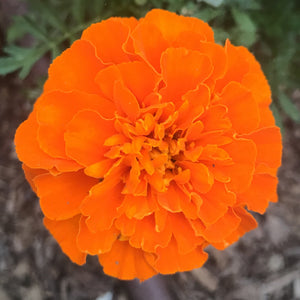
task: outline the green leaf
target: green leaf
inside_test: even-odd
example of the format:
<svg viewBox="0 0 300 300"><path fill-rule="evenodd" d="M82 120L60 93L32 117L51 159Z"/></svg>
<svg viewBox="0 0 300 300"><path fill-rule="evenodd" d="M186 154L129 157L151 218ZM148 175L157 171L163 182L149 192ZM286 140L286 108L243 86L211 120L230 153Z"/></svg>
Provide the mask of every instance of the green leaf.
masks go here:
<svg viewBox="0 0 300 300"><path fill-rule="evenodd" d="M32 67L46 52L49 49L45 45L40 47L32 48L27 48L12 46L5 48L4 51L10 56L0 58L0 75L5 75L9 73L13 72L21 68L19 76L23 80L29 73Z"/></svg>
<svg viewBox="0 0 300 300"><path fill-rule="evenodd" d="M47 33L42 31L41 27L32 20L27 16L23 16L21 17L20 18L20 22L22 26L23 26L25 31L33 36L37 39L46 42L48 41Z"/></svg>
<svg viewBox="0 0 300 300"><path fill-rule="evenodd" d="M169 11L178 12L179 12L184 5L184 0L170 0L168 1L169 3L168 7L167 7Z"/></svg>
<svg viewBox="0 0 300 300"><path fill-rule="evenodd" d="M38 12L41 17L42 15L43 20L53 27L59 29L62 33L66 33L68 31L66 27L65 23L61 16L64 14L59 13L58 9L51 5L49 1L31 0L30 1L31 4L34 8L35 12ZM37 13L34 14L38 17Z"/></svg>
<svg viewBox="0 0 300 300"><path fill-rule="evenodd" d="M222 10L218 9L215 9L207 7L197 11L194 15L194 17L196 17L206 22L208 22L223 14Z"/></svg>
<svg viewBox="0 0 300 300"><path fill-rule="evenodd" d="M219 7L223 2L225 0L201 0L211 6L215 7Z"/></svg>
<svg viewBox="0 0 300 300"><path fill-rule="evenodd" d="M252 20L248 14L235 8L231 8L231 12L234 20L236 24L236 28L234 28L231 32L231 33L234 38L235 43L243 45L247 47L249 47L253 45L256 41L257 37L256 32L256 25Z"/></svg>
<svg viewBox="0 0 300 300"><path fill-rule="evenodd" d="M232 8L231 12L234 19L234 20L239 27L245 31L254 31L256 30L256 26L254 22L253 22L248 14L235 8Z"/></svg>
<svg viewBox="0 0 300 300"><path fill-rule="evenodd" d="M18 61L11 57L1 57L0 60L0 75L5 75L15 71L16 70L20 68L21 68L22 65L20 61Z"/></svg>
<svg viewBox="0 0 300 300"><path fill-rule="evenodd" d="M86 4L88 4L88 1L82 0L73 0L73 3L71 7L71 11L74 18L77 23L82 23L84 22L84 18L86 9Z"/></svg>
<svg viewBox="0 0 300 300"><path fill-rule="evenodd" d="M284 92L280 91L278 94L278 97L279 103L284 112L294 121L298 123L299 121L300 123L300 113L299 109Z"/></svg>
<svg viewBox="0 0 300 300"><path fill-rule="evenodd" d="M8 44L10 44L12 43L23 36L26 32L26 28L24 28L23 24L23 20L22 16L15 16L14 15L12 24L8 29L6 35L6 40Z"/></svg>

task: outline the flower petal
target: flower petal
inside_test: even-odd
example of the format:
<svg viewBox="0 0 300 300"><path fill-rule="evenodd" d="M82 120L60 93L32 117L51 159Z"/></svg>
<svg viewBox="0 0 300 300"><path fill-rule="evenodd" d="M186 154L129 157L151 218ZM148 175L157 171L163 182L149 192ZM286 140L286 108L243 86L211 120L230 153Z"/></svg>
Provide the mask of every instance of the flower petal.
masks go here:
<svg viewBox="0 0 300 300"><path fill-rule="evenodd" d="M225 145L222 147L230 156L232 158L233 164L228 166L218 166L218 169L228 176L230 177L230 181L227 185L229 189L233 192L239 193L245 190L250 185L255 168L255 161L257 154L256 146L253 141L245 139L234 139L232 143Z"/></svg>
<svg viewBox="0 0 300 300"><path fill-rule="evenodd" d="M115 222L115 227L120 230L121 234L126 237L132 236L134 233L136 228L137 220L138 219L133 218L129 218L124 214L123 214L117 218Z"/></svg>
<svg viewBox="0 0 300 300"><path fill-rule="evenodd" d="M15 139L16 151L19 159L23 162L29 167L35 169L42 169L49 170L55 167L58 171L65 172L76 171L82 167L73 161L68 159L64 159L54 158L50 156L41 149L38 143L37 138L38 124L36 118L36 113L34 110L29 116L27 120L22 123L18 128L16 132Z"/></svg>
<svg viewBox="0 0 300 300"><path fill-rule="evenodd" d="M55 176L50 175L52 174L45 174L35 177L34 182L37 189L37 195L39 196L41 208L46 217L53 220L60 220L67 219L72 217L80 212L79 208L84 198L88 195L89 191L98 181L97 179L86 176L82 171L65 173Z"/></svg>
<svg viewBox="0 0 300 300"><path fill-rule="evenodd" d="M269 127L267 128L263 128L259 130L244 136L243 137L253 140L256 145L257 149L257 158L256 160L257 164L266 164L273 168L277 168L281 165L282 147L281 136L279 127Z"/></svg>
<svg viewBox="0 0 300 300"><path fill-rule="evenodd" d="M189 125L191 126L187 129L186 137L188 141L195 140L199 139L201 137L202 133L202 131L204 127L203 123L201 121L197 121L193 123Z"/></svg>
<svg viewBox="0 0 300 300"><path fill-rule="evenodd" d="M78 233L79 229L79 225L80 215L77 215L70 219L58 221L51 220L45 217L44 222L45 227L48 229L60 246L63 252L70 258L72 262L82 265L85 263L86 258L86 254L81 252L77 247L76 242L76 237Z"/></svg>
<svg viewBox="0 0 300 300"><path fill-rule="evenodd" d="M203 251L202 247L198 247L190 252L185 254L181 254L178 252L177 243L174 237L171 241L167 247L163 248L159 247L157 250L158 257L156 261L154 266L157 271L162 274L171 274L177 272L182 272L191 270L195 268L200 268L208 258L208 254Z"/></svg>
<svg viewBox="0 0 300 300"><path fill-rule="evenodd" d="M177 38L175 42L174 46L179 47L183 47L187 48L191 50L196 50L208 56L212 62L214 69L212 73L212 78L217 79L223 76L226 70L227 66L227 59L225 51L222 46L212 42L206 42L203 38L204 36L200 34L193 31L183 31Z"/></svg>
<svg viewBox="0 0 300 300"><path fill-rule="evenodd" d="M114 96L114 100L117 106L119 106L122 111L126 114L131 121L134 121L139 117L140 113L140 109L139 104L136 98L130 90L120 81L116 81L114 85L113 96Z"/></svg>
<svg viewBox="0 0 300 300"><path fill-rule="evenodd" d="M190 252L196 248L199 245L203 244L204 241L202 237L196 236L195 232L190 225L190 224L183 214L179 213L175 214L169 214L171 222L170 226L171 226L173 234L174 237L177 242L178 252L180 254L185 254Z"/></svg>
<svg viewBox="0 0 300 300"><path fill-rule="evenodd" d="M220 96L220 103L225 105L228 109L228 115L234 129L239 134L248 133L258 128L260 120L258 105L253 98L250 90L248 90L238 83L234 82L230 82L223 90Z"/></svg>
<svg viewBox="0 0 300 300"><path fill-rule="evenodd" d="M145 259L143 250L131 247L127 241L116 241L113 246L110 252L102 254L98 256L100 264L102 265L105 273L111 276L117 277L122 280L130 280L135 278L139 278L142 282L143 281L153 276L157 273L149 264Z"/></svg>
<svg viewBox="0 0 300 300"><path fill-rule="evenodd" d="M194 120L202 115L207 108L209 104L210 100L210 91L207 86L203 84L199 84L196 89L189 91L182 96L183 104L179 107L178 112L178 117L176 123L179 128L186 129Z"/></svg>
<svg viewBox="0 0 300 300"><path fill-rule="evenodd" d="M277 187L278 181L277 177L272 176L267 174L255 174L251 183L248 189L243 193L239 195L239 202L247 205L248 209L258 212L263 214L268 206L269 202L277 202Z"/></svg>
<svg viewBox="0 0 300 300"><path fill-rule="evenodd" d="M213 42L214 40L213 36L213 32L209 25L203 21L197 18L188 17L180 16L174 13L165 10L157 9L153 9L145 15L145 19L141 21L143 22L154 25L158 27L166 40L170 43L174 42L179 34L182 32L191 30L204 36L207 41Z"/></svg>
<svg viewBox="0 0 300 300"><path fill-rule="evenodd" d="M128 218L142 219L147 216L153 213L155 209L156 205L155 201L152 195L150 194L146 196L136 196L129 194L125 195L125 196L121 205L118 209L119 212L125 213Z"/></svg>
<svg viewBox="0 0 300 300"><path fill-rule="evenodd" d="M95 84L94 79L96 75L104 66L96 55L94 46L87 41L79 40L74 42L70 48L66 50L54 60L49 69L49 77L44 86L44 92L56 90L67 91L77 90L89 93L99 93L99 87ZM84 57L84 63L81 62Z"/></svg>
<svg viewBox="0 0 300 300"><path fill-rule="evenodd" d="M234 231L237 229L241 221L241 220L235 213L231 208L229 208L222 218L221 218L215 223L207 227L203 232L203 236L207 241L211 243L216 242L220 242L224 240L227 237Z"/></svg>
<svg viewBox="0 0 300 300"><path fill-rule="evenodd" d="M77 236L77 246L82 252L87 253L91 255L97 255L103 253L109 252L112 248L113 244L117 239L120 231L113 226L108 230L93 232L90 231L86 224L86 217L81 216L80 223L79 232Z"/></svg>
<svg viewBox="0 0 300 300"><path fill-rule="evenodd" d="M89 176L91 177L103 179L105 175L113 166L116 162L115 160L109 159L104 159L94 164L90 165L84 169L84 173Z"/></svg>
<svg viewBox="0 0 300 300"><path fill-rule="evenodd" d="M119 70L120 70L124 83L130 90L135 96L138 99L139 103L143 103L143 99L147 96L152 92L153 92L158 83L158 81L160 78L146 63L138 61L134 61L136 62L125 63L118 65Z"/></svg>
<svg viewBox="0 0 300 300"><path fill-rule="evenodd" d="M182 197L186 197L186 195L179 188L176 183L172 182L168 188L165 192L159 193L157 193L157 198L158 202L162 207L168 211L173 212L181 212L182 210L180 204L180 198Z"/></svg>
<svg viewBox="0 0 300 300"><path fill-rule="evenodd" d="M228 109L225 105L217 104L216 105L212 105L206 112L201 119L204 125L204 130L202 130L206 132L213 131L218 131L222 130L222 131L230 129L232 125L227 115Z"/></svg>
<svg viewBox="0 0 300 300"><path fill-rule="evenodd" d="M177 101L181 98L181 96L190 90L195 89L197 86L199 84L209 77L212 71L212 67L211 62L208 56L204 55L197 51L188 50L184 48L168 48L162 55L161 59L161 63L162 73L163 79L166 85L160 92L165 98L166 100Z"/></svg>
<svg viewBox="0 0 300 300"><path fill-rule="evenodd" d="M207 193L211 188L214 182L214 178L213 176L207 167L207 166L201 163L197 163L185 161L184 162L180 162L180 165L186 169L189 169L191 172L191 183L196 191L200 193Z"/></svg>
<svg viewBox="0 0 300 300"><path fill-rule="evenodd" d="M118 165L113 169L107 177L105 177L103 181L96 185L92 188L89 195L84 200L81 206L81 211L83 215L88 216L86 223L90 231L95 232L102 230L107 230L112 226L113 222L120 214L116 209L122 204L122 199L121 192L124 186L121 180L124 173L124 168Z"/></svg>
<svg viewBox="0 0 300 300"><path fill-rule="evenodd" d="M167 42L160 31L155 25L146 23L142 21L139 24L132 33L133 44L135 51L141 58L157 71L160 72L161 69L160 64L160 60L162 52L166 50L168 46Z"/></svg>
<svg viewBox="0 0 300 300"><path fill-rule="evenodd" d="M231 244L236 241L240 237L251 230L252 230L257 227L257 223L254 217L242 207L235 207L233 209L235 213L241 220L241 221L238 227L230 236L225 239Z"/></svg>
<svg viewBox="0 0 300 300"><path fill-rule="evenodd" d="M227 38L225 46L225 50L227 58L227 69L225 74L222 79L217 80L217 82L215 88L216 92L221 92L222 90L228 83L233 82L242 82L243 77L249 72L250 67L246 57L245 56L245 52L240 50L244 48L245 47L237 47L232 45L228 39ZM250 54L248 50L246 51Z"/></svg>
<svg viewBox="0 0 300 300"><path fill-rule="evenodd" d="M89 41L93 45L95 46L97 55L103 63L118 63L125 62L130 60L130 56L124 51L123 46L128 39L131 28L138 22L133 18L112 18L92 25L85 30L82 34L81 39Z"/></svg>
<svg viewBox="0 0 300 300"><path fill-rule="evenodd" d="M40 97L35 107L37 111L37 119L39 124L38 135L38 140L41 147L45 152L54 157L62 158L66 158L64 136L65 128L68 123L79 110L84 109L91 109L102 113L104 117L110 117L115 109L113 103L99 96L80 92L69 92L53 91L55 92L45 93Z"/></svg>
<svg viewBox="0 0 300 300"><path fill-rule="evenodd" d="M172 236L171 226L165 226L164 230L160 231L159 232L155 230L155 220L153 215L149 215L151 216L146 217L141 220L137 221L136 226L134 234L130 237L129 241L130 245L136 248L140 248L147 252L154 252L158 246L165 247L167 246Z"/></svg>
<svg viewBox="0 0 300 300"><path fill-rule="evenodd" d="M200 219L205 225L209 225L214 223L219 219L224 216L228 208L227 204L223 202L221 197L211 197L203 194L202 198L203 202L199 210L198 215Z"/></svg>
<svg viewBox="0 0 300 300"><path fill-rule="evenodd" d="M89 166L98 162L104 159L104 154L108 151L109 147L104 147L104 142L107 138L115 133L114 123L113 121L104 119L101 115L94 111L90 110L80 110L66 126L64 136L67 155L83 166Z"/></svg>

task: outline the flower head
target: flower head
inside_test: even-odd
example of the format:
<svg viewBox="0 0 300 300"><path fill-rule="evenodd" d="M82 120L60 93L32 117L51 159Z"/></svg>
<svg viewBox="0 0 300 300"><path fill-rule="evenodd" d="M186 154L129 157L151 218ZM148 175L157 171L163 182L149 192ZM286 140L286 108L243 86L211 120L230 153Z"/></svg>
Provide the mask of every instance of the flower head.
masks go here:
<svg viewBox="0 0 300 300"><path fill-rule="evenodd" d="M97 255L105 273L123 279L137 278L144 280L158 273L167 274L199 267L208 259L204 248L210 244L219 249L224 249L258 224L246 208L263 214L270 201L276 201L277 172L281 158L281 137L269 107L271 100L270 89L258 63L245 47L235 47L228 40L224 47L215 43L212 29L201 20L155 9L139 20L132 18L112 18L90 26L72 46L55 59L50 67L48 80L28 119L18 127L15 140L17 154L22 162L26 177L39 198L45 225L72 261L83 265L87 254Z"/></svg>

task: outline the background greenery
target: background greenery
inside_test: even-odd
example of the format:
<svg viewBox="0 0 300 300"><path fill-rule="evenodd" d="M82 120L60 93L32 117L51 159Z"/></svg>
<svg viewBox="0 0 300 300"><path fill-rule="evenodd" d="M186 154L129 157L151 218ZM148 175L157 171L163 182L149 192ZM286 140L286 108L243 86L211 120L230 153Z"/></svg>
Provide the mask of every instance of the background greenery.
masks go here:
<svg viewBox="0 0 300 300"><path fill-rule="evenodd" d="M54 58L58 55L74 41L80 37L82 30L90 24L112 16L134 16L138 18L144 16L147 11L155 7L162 8L182 14L199 18L209 23L214 28L216 41L223 44L227 37L236 45L243 45L249 48L260 62L265 73L270 83L273 95L273 101L272 108L278 125L282 128L282 120L288 118L300 124L299 103L295 103L291 96L299 84L300 72L300 49L299 45L300 35L300 1L296 0L190 0L105 0L23 0L27 6L27 11L25 15L15 17L6 34L6 45L3 51L3 55L0 59L0 75L4 75L18 70L20 78L24 79L30 72L35 63L46 54ZM30 47L23 48L19 42L30 34L35 39ZM35 89L39 92L44 82L40 82ZM33 91L33 95L37 94Z"/></svg>

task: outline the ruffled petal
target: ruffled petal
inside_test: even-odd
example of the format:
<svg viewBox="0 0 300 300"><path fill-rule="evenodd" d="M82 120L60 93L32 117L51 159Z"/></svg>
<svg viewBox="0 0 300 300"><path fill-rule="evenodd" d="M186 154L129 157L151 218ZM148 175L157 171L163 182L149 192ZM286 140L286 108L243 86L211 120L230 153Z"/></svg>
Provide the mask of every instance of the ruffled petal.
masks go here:
<svg viewBox="0 0 300 300"><path fill-rule="evenodd" d="M139 117L140 113L140 107L138 102L136 98L132 92L126 87L122 81L116 81L114 85L113 93L113 97L117 107L132 121L134 121Z"/></svg>
<svg viewBox="0 0 300 300"><path fill-rule="evenodd" d="M122 81L127 88L131 91L138 100L141 105L144 105L144 100L149 94L153 92L158 83L159 77L146 63L138 61L130 62L116 65L112 65L100 71L96 76L95 81L98 85L103 94L108 98L113 100L114 96L114 85L116 81Z"/></svg>
<svg viewBox="0 0 300 300"><path fill-rule="evenodd" d="M138 100L141 105L144 99L152 92L153 92L158 83L160 76L153 71L147 64L143 62L136 61L134 62L126 63L118 65L118 70L119 68L123 80L125 85L135 96Z"/></svg>
<svg viewBox="0 0 300 300"><path fill-rule="evenodd" d="M256 146L253 141L245 139L233 139L235 140L231 143L223 146L223 149L229 154L232 159L233 163L228 166L218 166L218 169L230 177L230 181L227 185L230 191L239 193L242 192L249 187L255 170L255 162L257 154Z"/></svg>
<svg viewBox="0 0 300 300"><path fill-rule="evenodd" d="M114 167L114 168L107 177L105 177L103 181L96 185L92 188L89 195L84 200L81 206L81 211L83 215L88 216L86 223L90 231L95 232L108 229L112 226L113 222L120 214L117 210L122 203L122 199L121 192L124 186L121 180L124 173L124 167L118 165Z"/></svg>
<svg viewBox="0 0 300 300"><path fill-rule="evenodd" d="M149 263L145 260L144 253L141 249L132 248L127 241L116 241L113 246L110 252L102 254L98 256L100 264L103 266L103 269L106 274L116 277L122 280L130 280L135 278L139 278L142 282L158 273L149 265Z"/></svg>
<svg viewBox="0 0 300 300"><path fill-rule="evenodd" d="M204 132L217 131L223 131L228 130L232 128L232 125L230 120L227 114L228 110L228 109L225 105L219 104L215 104L217 105L212 105L206 112L201 119L201 120L204 125Z"/></svg>
<svg viewBox="0 0 300 300"><path fill-rule="evenodd" d="M224 216L228 208L228 205L221 200L224 200L220 197L211 197L208 195L202 195L203 202L199 209L198 215L201 220L204 224L209 225L214 223L219 219Z"/></svg>
<svg viewBox="0 0 300 300"><path fill-rule="evenodd" d="M185 31L180 34L174 44L174 46L179 47L183 47L187 48L191 50L196 50L208 56L213 64L214 69L211 76L215 80L223 76L226 70L227 64L227 59L225 51L222 46L212 42L206 42L204 36L198 33L191 31Z"/></svg>
<svg viewBox="0 0 300 300"><path fill-rule="evenodd" d="M263 214L268 206L269 202L277 202L277 187L278 181L277 177L272 176L267 174L254 174L252 182L248 189L243 193L239 195L239 202L247 205L248 209L258 212Z"/></svg>
<svg viewBox="0 0 300 300"><path fill-rule="evenodd" d="M135 18L119 18L115 17L92 25L85 30L82 34L81 39L89 41L96 49L97 56L100 58L103 63L120 63L130 61L130 55L124 50L123 46L128 39L130 32L137 22Z"/></svg>
<svg viewBox="0 0 300 300"><path fill-rule="evenodd" d="M41 169L50 170L55 167L58 171L65 172L76 171L82 168L79 164L69 159L64 159L54 158L50 156L41 149L39 144L37 140L38 128L38 124L36 118L36 113L34 110L29 116L27 120L22 123L18 128L16 132L15 139L16 151L19 159L23 162L29 167L35 169Z"/></svg>
<svg viewBox="0 0 300 300"><path fill-rule="evenodd" d="M258 128L260 118L258 106L252 96L251 91L246 89L240 84L235 82L231 82L224 88L220 97L220 103L224 105L228 108L228 115L234 129L239 134L248 133Z"/></svg>
<svg viewBox="0 0 300 300"><path fill-rule="evenodd" d="M245 56L245 52L240 50L244 48L245 47L237 47L232 45L228 39L227 38L225 46L225 50L227 58L227 68L226 72L222 78L218 80L217 81L215 88L216 92L221 92L222 90L228 83L233 82L242 82L242 81L244 77L249 71L250 67L246 57ZM250 54L250 53L247 49L246 51Z"/></svg>
<svg viewBox="0 0 300 300"><path fill-rule="evenodd" d="M166 247L168 244L172 236L172 231L171 226L165 226L164 230L160 231L156 231L155 226L155 220L153 215L146 217L141 220L137 221L135 230L134 234L130 237L129 242L132 247L139 248L143 249L146 252L155 252L157 247L161 246L162 247Z"/></svg>
<svg viewBox="0 0 300 300"><path fill-rule="evenodd" d="M104 66L103 64L96 55L94 46L87 41L79 40L74 42L70 48L66 50L54 60L49 69L49 77L44 86L44 92L56 90L67 91L77 90L89 93L99 93L99 88L94 81L95 76ZM84 59L84 63L82 63L83 57Z"/></svg>
<svg viewBox="0 0 300 300"><path fill-rule="evenodd" d="M113 166L116 162L116 160L108 159L104 159L94 164L90 165L84 169L85 174L91 177L102 179Z"/></svg>
<svg viewBox="0 0 300 300"><path fill-rule="evenodd" d="M259 130L244 136L243 137L253 140L256 145L257 150L257 154L256 163L259 164L266 164L272 168L277 168L281 165L282 147L281 136L279 127L269 127L267 128L263 128Z"/></svg>
<svg viewBox="0 0 300 300"><path fill-rule="evenodd" d="M134 218L129 218L124 214L121 215L121 216L116 219L115 223L114 223L116 228L120 230L121 234L125 237L129 237L133 235L135 231L137 222L138 220Z"/></svg>
<svg viewBox="0 0 300 300"><path fill-rule="evenodd" d="M170 274L174 273L179 272L189 271L196 268L200 268L204 264L208 257L207 253L203 251L202 247L198 247L190 252L185 254L180 254L178 251L178 245L174 237L171 241L167 247L163 248L159 247L157 250L158 257L156 261L154 266L157 271L162 274Z"/></svg>
<svg viewBox="0 0 300 300"><path fill-rule="evenodd" d="M70 219L58 221L51 220L45 217L44 222L45 227L48 229L60 246L63 252L70 258L72 262L82 265L86 262L86 254L82 252L77 248L76 241L76 237L78 233L79 229L79 225L80 215L77 215Z"/></svg>
<svg viewBox="0 0 300 300"><path fill-rule="evenodd" d="M50 175L52 174L43 174L35 177L34 181L40 201L41 209L46 217L53 220L62 220L70 218L81 212L79 208L84 198L89 194L89 190L99 181L97 179L86 176L82 171L65 173L55 176Z"/></svg>
<svg viewBox="0 0 300 300"><path fill-rule="evenodd" d="M159 73L161 69L160 64L160 60L162 52L166 50L168 46L167 42L160 31L155 25L146 23L145 22L141 22L132 33L133 45L136 53L155 70Z"/></svg>
<svg viewBox="0 0 300 300"><path fill-rule="evenodd" d="M148 12L142 22L155 25L161 31L163 36L169 43L173 43L177 38L179 34L185 31L193 31L204 36L207 41L214 42L213 32L209 25L203 21L197 18L195 18L180 16L174 13L164 10L158 9L154 9Z"/></svg>
<svg viewBox="0 0 300 300"><path fill-rule="evenodd" d="M113 244L117 239L120 231L113 226L108 230L93 232L90 231L86 224L86 217L82 216L81 215L79 230L77 237L77 246L82 252L87 253L91 255L97 255L103 253L109 252L111 249Z"/></svg>
<svg viewBox="0 0 300 300"><path fill-rule="evenodd" d="M125 196L121 206L118 209L119 212L125 213L127 217L131 219L131 218L142 219L147 216L148 216L153 213L156 207L156 205L154 197L150 194L146 196L136 196L129 194L125 195Z"/></svg>
<svg viewBox="0 0 300 300"><path fill-rule="evenodd" d="M237 241L239 237L243 236L243 235L251 230L255 229L258 225L254 217L242 207L234 207L233 209L235 214L241 219L240 223L238 227L231 235L226 238L227 242L231 244L236 241Z"/></svg>
<svg viewBox="0 0 300 300"><path fill-rule="evenodd" d="M196 119L202 115L209 106L210 96L210 91L207 86L203 84L199 84L196 89L189 91L182 96L183 104L179 107L178 112L178 117L176 123L179 128L185 129Z"/></svg>
<svg viewBox="0 0 300 300"><path fill-rule="evenodd" d="M211 243L220 242L222 241L233 232L237 229L241 221L241 220L235 213L231 208L229 208L222 218L221 218L215 223L209 226L202 232L204 239Z"/></svg>
<svg viewBox="0 0 300 300"><path fill-rule="evenodd" d="M185 254L190 252L196 248L199 245L203 244L204 240L202 237L196 236L195 232L194 231L191 227L188 221L184 216L184 215L180 213L178 214L171 214L169 215L171 222L170 226L171 226L173 234L174 237L177 242L178 252L180 254Z"/></svg>
<svg viewBox="0 0 300 300"><path fill-rule="evenodd" d="M35 107L37 114L37 120L39 124L38 135L38 139L40 146L45 152L54 157L63 158L67 158L65 151L64 133L67 124L77 112L83 109L89 109L101 112L104 117L108 117L112 116L114 109L113 103L99 96L75 91L69 92L54 91L52 92L43 94L39 99Z"/></svg>
<svg viewBox="0 0 300 300"><path fill-rule="evenodd" d="M188 50L184 48L169 48L161 55L161 66L163 79L166 85L160 92L168 101L177 101L188 91L196 88L198 84L202 83L206 79L207 79L213 70L211 62L208 56L204 55L197 51Z"/></svg>
<svg viewBox="0 0 300 300"><path fill-rule="evenodd" d="M122 184L119 184L110 189L106 187L105 183L100 183L93 188L90 192L90 194L84 201L81 206L81 212L88 217L86 222L89 228L92 232L96 232L100 230L104 230L109 229L112 225L113 221L118 217L118 213L117 208L121 205L122 201L122 197L120 197L121 192L122 188Z"/></svg>
<svg viewBox="0 0 300 300"><path fill-rule="evenodd" d="M67 155L83 166L89 166L98 162L104 159L104 154L110 149L102 146L107 138L115 133L114 123L113 121L104 119L99 113L91 110L80 110L66 126L64 137Z"/></svg>
<svg viewBox="0 0 300 300"><path fill-rule="evenodd" d="M176 183L172 182L165 192L159 193L157 193L157 198L158 202L162 207L168 211L173 212L179 212L182 210L180 204L180 198L182 197L186 197L186 196L179 188Z"/></svg>
<svg viewBox="0 0 300 300"><path fill-rule="evenodd" d="M196 191L200 193L206 193L210 190L213 185L214 181L214 177L213 176L207 167L207 166L201 163L196 163L185 161L184 162L180 162L180 165L185 168L190 170L191 172L191 183Z"/></svg>

